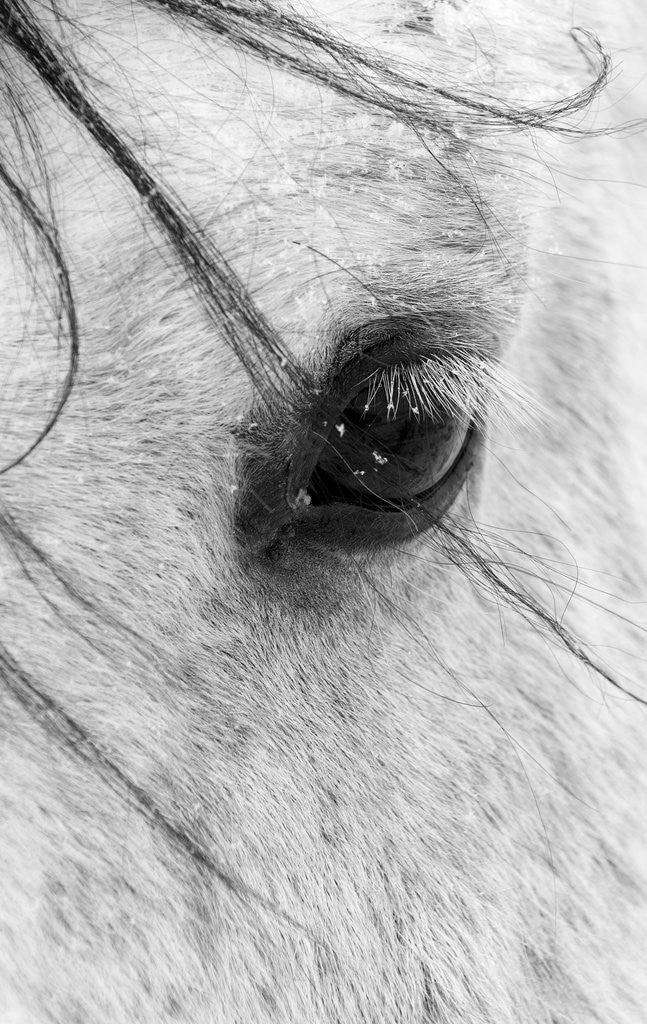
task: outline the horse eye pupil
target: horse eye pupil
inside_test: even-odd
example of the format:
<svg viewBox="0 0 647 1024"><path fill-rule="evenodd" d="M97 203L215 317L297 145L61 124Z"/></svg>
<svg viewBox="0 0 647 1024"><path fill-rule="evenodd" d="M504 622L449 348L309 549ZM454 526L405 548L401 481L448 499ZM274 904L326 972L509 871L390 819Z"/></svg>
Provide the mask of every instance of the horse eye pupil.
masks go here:
<svg viewBox="0 0 647 1024"><path fill-rule="evenodd" d="M308 487L313 505L342 503L395 511L423 498L447 473L460 455L469 427L446 412L431 416L402 397L396 404L385 391L372 395L366 386L350 399L332 427Z"/></svg>

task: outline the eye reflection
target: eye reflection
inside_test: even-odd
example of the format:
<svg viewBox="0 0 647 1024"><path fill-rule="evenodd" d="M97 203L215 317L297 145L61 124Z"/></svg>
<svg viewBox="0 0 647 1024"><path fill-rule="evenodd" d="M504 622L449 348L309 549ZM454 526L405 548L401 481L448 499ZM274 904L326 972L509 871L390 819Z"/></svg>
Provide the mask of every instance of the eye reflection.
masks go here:
<svg viewBox="0 0 647 1024"><path fill-rule="evenodd" d="M440 484L460 458L470 432L470 423L442 410L430 411L399 393L397 403L385 388L379 390L365 380L334 423L309 484L308 491L314 505L343 503L369 507L404 507L412 501L421 502Z"/></svg>

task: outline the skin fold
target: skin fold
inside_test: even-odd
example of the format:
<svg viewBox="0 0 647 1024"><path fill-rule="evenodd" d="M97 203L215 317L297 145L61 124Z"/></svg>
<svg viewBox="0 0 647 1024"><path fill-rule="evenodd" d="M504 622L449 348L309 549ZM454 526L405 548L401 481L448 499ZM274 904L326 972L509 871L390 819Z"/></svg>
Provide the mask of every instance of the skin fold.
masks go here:
<svg viewBox="0 0 647 1024"><path fill-rule="evenodd" d="M271 6L36 0L0 6L0 312L0 892L0 1021L17 1024L640 1024L647 1004L647 890L644 629L647 481L646 86L647 15L640 4L420 0ZM478 364L461 400L479 407L479 451L443 512L422 531L385 541L376 524L358 541L351 517L327 526L307 494L286 503L287 467L297 465L316 408L365 339L470 353L499 366L493 387L479 392ZM35 58L15 26L40 32ZM65 71L55 88L50 53ZM70 81L88 105L75 107Z"/></svg>

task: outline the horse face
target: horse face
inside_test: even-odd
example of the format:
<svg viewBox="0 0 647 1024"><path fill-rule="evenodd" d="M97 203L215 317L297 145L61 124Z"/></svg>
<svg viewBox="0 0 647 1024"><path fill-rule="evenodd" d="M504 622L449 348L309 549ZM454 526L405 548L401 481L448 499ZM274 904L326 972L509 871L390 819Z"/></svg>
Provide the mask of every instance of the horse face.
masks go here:
<svg viewBox="0 0 647 1024"><path fill-rule="evenodd" d="M2 855L0 1007L8 1021L275 1022L639 1021L646 1000L639 956L645 940L644 789L638 602L644 577L644 177L644 140L638 132L607 132L644 114L639 10L557 10L484 3L321 5L316 9L181 3L0 5L4 73L0 178L3 198L2 493ZM622 61L622 75L611 79L594 32Z"/></svg>

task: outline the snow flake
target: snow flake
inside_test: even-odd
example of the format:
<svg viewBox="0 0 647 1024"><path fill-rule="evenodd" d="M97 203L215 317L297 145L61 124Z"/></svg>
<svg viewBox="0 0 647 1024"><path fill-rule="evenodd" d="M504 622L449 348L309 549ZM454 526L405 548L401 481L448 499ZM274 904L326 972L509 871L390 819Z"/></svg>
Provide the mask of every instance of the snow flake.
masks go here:
<svg viewBox="0 0 647 1024"><path fill-rule="evenodd" d="M294 508L306 507L310 505L312 500L310 496L307 492L305 488L300 488L295 497L294 502Z"/></svg>

